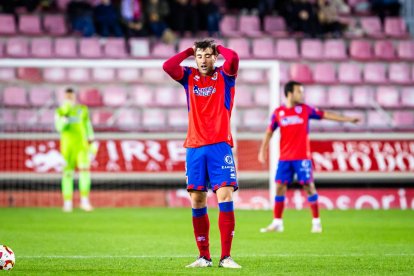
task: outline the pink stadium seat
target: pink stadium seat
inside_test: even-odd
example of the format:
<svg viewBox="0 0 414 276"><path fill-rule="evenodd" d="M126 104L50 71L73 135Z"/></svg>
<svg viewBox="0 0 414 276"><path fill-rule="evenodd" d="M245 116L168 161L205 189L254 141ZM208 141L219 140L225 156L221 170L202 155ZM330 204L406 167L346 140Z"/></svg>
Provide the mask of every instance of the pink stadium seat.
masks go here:
<svg viewBox="0 0 414 276"><path fill-rule="evenodd" d="M355 86L352 92L352 105L357 108L370 108L375 100L374 95L374 91L372 86Z"/></svg>
<svg viewBox="0 0 414 276"><path fill-rule="evenodd" d="M389 81L393 83L404 84L408 84L412 83L412 80L410 74L410 68L407 64L403 63L390 63L388 71Z"/></svg>
<svg viewBox="0 0 414 276"><path fill-rule="evenodd" d="M299 82L306 83L313 83L312 71L311 70L308 65L305 64L295 63L291 65L290 70L290 75L291 79Z"/></svg>
<svg viewBox="0 0 414 276"><path fill-rule="evenodd" d="M224 16L220 22L220 30L221 34L225 37L240 37L241 35L240 31L238 29L238 19L236 16L232 15L224 15Z"/></svg>
<svg viewBox="0 0 414 276"><path fill-rule="evenodd" d="M404 87L401 92L402 106L407 107L413 108L414 106L414 88L412 87Z"/></svg>
<svg viewBox="0 0 414 276"><path fill-rule="evenodd" d="M33 126L31 127L36 127L37 125L37 115L36 110L26 109L18 109L16 113L16 121L17 125L24 127Z"/></svg>
<svg viewBox="0 0 414 276"><path fill-rule="evenodd" d="M261 86L257 87L253 94L255 104L259 106L267 106L269 105L270 95L269 88L265 86ZM237 93L236 96L237 98Z"/></svg>
<svg viewBox="0 0 414 276"><path fill-rule="evenodd" d="M133 38L129 40L130 50L130 52L131 56L136 57L149 57L150 55L150 43L148 38L144 38L136 39L138 38Z"/></svg>
<svg viewBox="0 0 414 276"><path fill-rule="evenodd" d="M174 45L162 43L155 43L153 46L151 54L154 57L160 57L165 58L170 57L176 54L176 52L174 46Z"/></svg>
<svg viewBox="0 0 414 276"><path fill-rule="evenodd" d="M85 89L80 91L78 95L79 102L82 104L86 104L84 105L95 107L102 106L102 97L100 93L97 89L93 88L89 88L91 89Z"/></svg>
<svg viewBox="0 0 414 276"><path fill-rule="evenodd" d="M391 123L391 118L388 114L380 113L376 111L368 111L367 114L367 126L371 129L388 129L391 127L392 121Z"/></svg>
<svg viewBox="0 0 414 276"><path fill-rule="evenodd" d="M192 38L181 38L179 41L178 47L178 51L181 52L187 49L192 47L194 43L194 39Z"/></svg>
<svg viewBox="0 0 414 276"><path fill-rule="evenodd" d="M376 95L376 100L378 104L384 107L398 107L400 106L399 93L398 89L396 87L392 86L381 86L377 88Z"/></svg>
<svg viewBox="0 0 414 276"><path fill-rule="evenodd" d="M349 86L330 86L328 90L328 101L330 106L335 107L347 108L352 107L351 100L351 91Z"/></svg>
<svg viewBox="0 0 414 276"><path fill-rule="evenodd" d="M350 46L350 54L351 58L358 60L368 60L372 59L373 56L372 51L371 42L367 40L352 40Z"/></svg>
<svg viewBox="0 0 414 276"><path fill-rule="evenodd" d="M93 68L92 71L92 79L98 82L111 82L115 80L115 69L113 68Z"/></svg>
<svg viewBox="0 0 414 276"><path fill-rule="evenodd" d="M281 39L276 41L276 57L280 59L292 59L294 60L299 59L298 47L295 39Z"/></svg>
<svg viewBox="0 0 414 276"><path fill-rule="evenodd" d="M35 35L39 35L42 34L40 17L37 15L20 15L19 20L19 31L23 34Z"/></svg>
<svg viewBox="0 0 414 276"><path fill-rule="evenodd" d="M387 78L386 77L386 69L384 64L376 63L366 63L364 67L364 81L368 83L383 84L388 82Z"/></svg>
<svg viewBox="0 0 414 276"><path fill-rule="evenodd" d="M359 64L351 63L342 63L339 65L338 72L338 76L339 82L349 84L358 84L362 82L361 73L361 69Z"/></svg>
<svg viewBox="0 0 414 276"><path fill-rule="evenodd" d="M414 41L408 40L403 40L398 43L397 54L400 59L406 60L410 60L410 61L414 60Z"/></svg>
<svg viewBox="0 0 414 276"><path fill-rule="evenodd" d="M57 38L55 39L54 52L56 57L66 58L70 58L77 57L77 54L78 56L76 42L75 38Z"/></svg>
<svg viewBox="0 0 414 276"><path fill-rule="evenodd" d="M280 81L282 83L287 83L290 79L289 72L289 68L287 64L283 63L279 63L279 67Z"/></svg>
<svg viewBox="0 0 414 276"><path fill-rule="evenodd" d="M51 109L48 109L44 110L40 110L39 114L38 115L38 124L41 124L39 125L44 126L51 130L53 129L54 131L54 116L55 110Z"/></svg>
<svg viewBox="0 0 414 276"><path fill-rule="evenodd" d="M17 77L18 79L30 82L39 82L43 81L43 80L40 68L26 67L21 67L17 69Z"/></svg>
<svg viewBox="0 0 414 276"><path fill-rule="evenodd" d="M253 56L256 58L273 58L275 57L274 48L274 43L273 39L269 38L257 38L252 41Z"/></svg>
<svg viewBox="0 0 414 276"><path fill-rule="evenodd" d="M406 37L407 35L407 29L406 24L403 18L401 17L396 17L394 18L388 17L385 18L384 28L385 34L390 37L401 38Z"/></svg>
<svg viewBox="0 0 414 276"><path fill-rule="evenodd" d="M179 106L178 98L182 93L177 94L176 91L173 87L169 86L161 86L156 88L155 93L155 102L157 106L170 107Z"/></svg>
<svg viewBox="0 0 414 276"><path fill-rule="evenodd" d="M16 79L16 72L14 68L0 68L0 81L12 81Z"/></svg>
<svg viewBox="0 0 414 276"><path fill-rule="evenodd" d="M264 70L262 69L248 69L247 68L239 70L238 77L238 81L244 82L257 83L262 83L266 81L266 75Z"/></svg>
<svg viewBox="0 0 414 276"><path fill-rule="evenodd" d="M283 18L282 17L270 16L266 16L264 22L264 31L276 37L282 37L287 35L287 30L285 22Z"/></svg>
<svg viewBox="0 0 414 276"><path fill-rule="evenodd" d="M165 110L161 109L144 109L142 113L142 125L147 128L150 129L164 129L166 124L166 114Z"/></svg>
<svg viewBox="0 0 414 276"><path fill-rule="evenodd" d="M263 34L261 30L260 29L260 24L259 17L254 15L241 15L239 18L238 30L240 30L243 35L250 37L261 37Z"/></svg>
<svg viewBox="0 0 414 276"><path fill-rule="evenodd" d="M58 7L61 11L65 11L67 7L67 4L73 0L57 0L57 3Z"/></svg>
<svg viewBox="0 0 414 276"><path fill-rule="evenodd" d="M31 41L31 56L41 58L47 58L52 57L52 40L49 38L33 38Z"/></svg>
<svg viewBox="0 0 414 276"><path fill-rule="evenodd" d="M46 68L44 69L43 70L43 77L45 81L55 83L61 82L65 82L67 80L66 75L66 70L63 68Z"/></svg>
<svg viewBox="0 0 414 276"><path fill-rule="evenodd" d="M126 82L135 82L139 81L140 73L139 69L133 68L119 68L117 71L117 78L119 81Z"/></svg>
<svg viewBox="0 0 414 276"><path fill-rule="evenodd" d="M4 41L0 41L0 58L4 57L5 55L5 45Z"/></svg>
<svg viewBox="0 0 414 276"><path fill-rule="evenodd" d="M345 44L344 40L340 39L329 39L325 41L323 50L324 56L325 59L334 60L343 60L347 59L346 47Z"/></svg>
<svg viewBox="0 0 414 276"><path fill-rule="evenodd" d="M357 124L349 123L344 123L344 125L345 129L354 130L360 130L365 129L367 128L366 123L366 116L365 111L360 111L353 109L351 110L344 110L343 115L351 117L355 117L360 119L360 120Z"/></svg>
<svg viewBox="0 0 414 276"><path fill-rule="evenodd" d="M48 34L53 35L59 36L67 34L67 29L65 19L63 14L53 14L55 15L49 14L44 15L43 24L44 29Z"/></svg>
<svg viewBox="0 0 414 276"><path fill-rule="evenodd" d="M324 86L317 86L313 85L311 86L307 86L304 93L305 97L305 102L310 105L312 106L319 107L327 107L328 105L328 97Z"/></svg>
<svg viewBox="0 0 414 276"><path fill-rule="evenodd" d="M250 107L254 106L253 102L252 93L252 88L253 87L240 85L239 87L238 85L237 91L235 97L235 102L236 106L241 107Z"/></svg>
<svg viewBox="0 0 414 276"><path fill-rule="evenodd" d="M122 38L109 38L106 42L104 48L104 53L105 57L110 58L124 58L128 56L126 49L125 40Z"/></svg>
<svg viewBox="0 0 414 276"><path fill-rule="evenodd" d="M109 127L114 125L115 121L114 114L109 110L96 110L92 112L91 119L93 126L99 128Z"/></svg>
<svg viewBox="0 0 414 276"><path fill-rule="evenodd" d="M5 106L27 106L26 91L24 88L20 87L5 87L3 91L3 102Z"/></svg>
<svg viewBox="0 0 414 276"><path fill-rule="evenodd" d="M315 83L326 84L334 84L337 82L335 66L331 63L318 63L315 65L314 72L314 79Z"/></svg>
<svg viewBox="0 0 414 276"><path fill-rule="evenodd" d="M227 46L231 49L234 49L238 54L239 58L248 58L251 56L250 49L249 41L245 38L229 38L227 42Z"/></svg>
<svg viewBox="0 0 414 276"><path fill-rule="evenodd" d="M305 59L318 60L324 59L323 58L323 45L321 40L311 39L303 39L301 45L301 57Z"/></svg>
<svg viewBox="0 0 414 276"><path fill-rule="evenodd" d="M384 36L384 35L379 17L375 16L371 16L367 17L361 17L360 22L362 28L366 35L370 37L376 38L380 38Z"/></svg>
<svg viewBox="0 0 414 276"><path fill-rule="evenodd" d="M176 129L186 129L188 125L188 111L185 109L179 108L181 109L170 109L168 112L168 125L173 128Z"/></svg>
<svg viewBox="0 0 414 276"><path fill-rule="evenodd" d="M16 122L15 115L15 111L14 109L10 109L2 108L0 111L0 128L8 128L14 126Z"/></svg>
<svg viewBox="0 0 414 276"><path fill-rule="evenodd" d="M6 51L8 56L13 57L27 57L29 53L29 49L28 40L24 38L16 37L12 37L14 38L10 38L7 40L7 44Z"/></svg>
<svg viewBox="0 0 414 276"><path fill-rule="evenodd" d="M67 76L69 81L77 83L83 83L90 82L90 72L88 68L70 68L68 69L67 70Z"/></svg>
<svg viewBox="0 0 414 276"><path fill-rule="evenodd" d="M0 14L0 35L11 35L16 34L16 28L15 21L13 15Z"/></svg>
<svg viewBox="0 0 414 276"><path fill-rule="evenodd" d="M122 106L126 104L127 102L127 93L125 89L125 87L119 86L110 86L102 89L102 93L103 103L105 106L116 107Z"/></svg>
<svg viewBox="0 0 414 276"><path fill-rule="evenodd" d="M155 96L153 91L150 86L141 85L137 85L132 88L132 93L131 95L133 104L137 106L141 106L146 107L155 105Z"/></svg>
<svg viewBox="0 0 414 276"><path fill-rule="evenodd" d="M248 109L243 112L243 126L246 128L253 130L262 130L266 128L269 123L270 119L270 116L269 116L267 111L262 109Z"/></svg>
<svg viewBox="0 0 414 276"><path fill-rule="evenodd" d="M396 58L395 50L393 44L393 42L389 40L379 40L375 42L374 49L374 56L379 59L384 60L392 60Z"/></svg>
<svg viewBox="0 0 414 276"><path fill-rule="evenodd" d="M161 69L163 68L143 68L142 71L142 79L146 81L154 82L158 83L161 81L166 80L167 76L167 74Z"/></svg>
<svg viewBox="0 0 414 276"><path fill-rule="evenodd" d="M133 109L122 109L116 111L116 124L119 128L124 129L136 129L140 126L141 122L141 118L140 114L137 110Z"/></svg>
<svg viewBox="0 0 414 276"><path fill-rule="evenodd" d="M414 129L414 113L411 111L395 111L393 115L393 123L395 127L404 129L405 128Z"/></svg>
<svg viewBox="0 0 414 276"><path fill-rule="evenodd" d="M53 106L54 104L53 91L49 88L41 87L37 86L35 86L31 88L29 95L29 101L32 106L39 106L37 107L44 106Z"/></svg>
<svg viewBox="0 0 414 276"><path fill-rule="evenodd" d="M100 43L98 39L96 38L81 38L79 41L79 52L81 57L88 58L98 58L102 57L102 52Z"/></svg>

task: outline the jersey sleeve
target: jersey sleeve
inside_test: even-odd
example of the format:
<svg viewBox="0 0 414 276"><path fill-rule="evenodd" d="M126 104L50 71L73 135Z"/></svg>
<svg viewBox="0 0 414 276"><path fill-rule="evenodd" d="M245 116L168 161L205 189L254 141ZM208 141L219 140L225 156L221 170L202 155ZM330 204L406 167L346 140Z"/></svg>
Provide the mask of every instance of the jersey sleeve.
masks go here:
<svg viewBox="0 0 414 276"><path fill-rule="evenodd" d="M320 110L320 109L305 105L308 115L309 119L314 119L318 120L323 119L324 113L324 111Z"/></svg>
<svg viewBox="0 0 414 276"><path fill-rule="evenodd" d="M85 105L84 110L84 119L83 117L84 123L84 127L86 128L86 132L85 132L88 139L89 140L94 140L94 133L92 125L90 119L89 115L89 111L87 107Z"/></svg>
<svg viewBox="0 0 414 276"><path fill-rule="evenodd" d="M226 86L231 88L235 86L235 83L237 75L230 76L226 74L223 67L220 67L220 73L223 77L226 84Z"/></svg>
<svg viewBox="0 0 414 276"><path fill-rule="evenodd" d="M277 115L276 117L276 112L274 112L271 117L270 123L267 129L268 132L273 132L277 129L279 125Z"/></svg>
<svg viewBox="0 0 414 276"><path fill-rule="evenodd" d="M61 112L60 108L57 108L55 111L54 121L55 125L55 129L59 132L62 132L68 124L68 121L66 117L61 114Z"/></svg>
<svg viewBox="0 0 414 276"><path fill-rule="evenodd" d="M191 73L191 68L187 67L182 68L184 69L184 73L182 78L176 81L179 83L187 90L188 88L188 84L189 76L190 76L192 72Z"/></svg>

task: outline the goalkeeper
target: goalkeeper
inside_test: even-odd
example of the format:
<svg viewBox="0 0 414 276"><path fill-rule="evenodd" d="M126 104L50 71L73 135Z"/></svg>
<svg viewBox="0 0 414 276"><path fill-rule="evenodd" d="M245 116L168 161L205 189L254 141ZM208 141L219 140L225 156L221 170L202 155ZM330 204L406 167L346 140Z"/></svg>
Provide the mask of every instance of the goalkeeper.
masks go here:
<svg viewBox="0 0 414 276"><path fill-rule="evenodd" d="M55 112L55 125L56 129L60 134L60 147L61 153L66 163L63 172L61 185L64 202L63 209L64 212L71 212L73 208L73 192L74 186L73 181L75 168L78 167L79 173L80 208L86 211L92 211L93 209L89 200L89 196L91 183L90 174L90 166L89 153L95 154L97 150L96 146L92 143L94 136L93 129L89 117L88 107L76 103L76 96L72 88L66 88L64 96L64 102Z"/></svg>

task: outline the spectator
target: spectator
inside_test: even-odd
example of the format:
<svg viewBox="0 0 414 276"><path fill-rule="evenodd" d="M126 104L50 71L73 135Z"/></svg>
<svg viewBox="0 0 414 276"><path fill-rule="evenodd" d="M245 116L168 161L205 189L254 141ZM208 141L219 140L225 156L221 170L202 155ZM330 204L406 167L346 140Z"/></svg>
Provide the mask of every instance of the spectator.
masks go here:
<svg viewBox="0 0 414 276"><path fill-rule="evenodd" d="M286 8L285 19L286 24L287 22L288 28L292 31L304 32L306 36L313 37L318 37L321 33L320 26L318 20L317 9L316 5L312 4L307 0L294 0L290 2Z"/></svg>
<svg viewBox="0 0 414 276"><path fill-rule="evenodd" d="M374 13L378 15L382 23L383 25L384 23L386 15L387 16L399 16L400 12L401 4L399 0L370 0L371 10Z"/></svg>
<svg viewBox="0 0 414 276"><path fill-rule="evenodd" d="M321 30L324 35L330 35L334 37L342 37L343 33L346 28L346 25L340 22L338 18L338 12L335 6L325 0L318 0L317 5L318 3L318 18Z"/></svg>
<svg viewBox="0 0 414 276"><path fill-rule="evenodd" d="M259 16L261 28L262 32L264 29L264 19L266 15L268 15L272 14L276 7L276 4L277 0L259 0L257 9L258 9Z"/></svg>
<svg viewBox="0 0 414 276"><path fill-rule="evenodd" d="M139 37L146 36L147 34L144 23L145 22L144 17L144 12L142 2L141 0L122 0L121 5L121 14L124 25L125 23L127 37Z"/></svg>
<svg viewBox="0 0 414 276"><path fill-rule="evenodd" d="M146 6L146 11L145 16L147 19L149 26L149 28L154 35L161 40L166 43L175 43L176 38L173 32L169 28L166 22L166 18L169 14L169 8L168 3L164 0L149 0Z"/></svg>
<svg viewBox="0 0 414 276"><path fill-rule="evenodd" d="M73 0L69 2L66 9L68 18L71 25L72 30L81 33L85 37L92 37L95 33L95 29L93 19L93 9L92 5L84 0Z"/></svg>
<svg viewBox="0 0 414 276"><path fill-rule="evenodd" d="M199 4L198 5L198 12L200 20L200 29L205 30L207 30L210 37L212 37L215 35L220 36L219 24L222 17L218 6L210 0L200 0Z"/></svg>
<svg viewBox="0 0 414 276"><path fill-rule="evenodd" d="M96 6L94 10L94 17L98 28L99 34L103 37L113 36L118 37L122 37L123 35L122 29L120 23L120 19L116 8L112 5L110 0L101 0L101 3Z"/></svg>
<svg viewBox="0 0 414 276"><path fill-rule="evenodd" d="M172 11L171 15L173 16L172 21L174 29L178 31L181 37L185 36L184 35L185 31L191 31L194 38L198 30L198 17L196 7L193 2L194 1L188 0L175 0L172 6Z"/></svg>

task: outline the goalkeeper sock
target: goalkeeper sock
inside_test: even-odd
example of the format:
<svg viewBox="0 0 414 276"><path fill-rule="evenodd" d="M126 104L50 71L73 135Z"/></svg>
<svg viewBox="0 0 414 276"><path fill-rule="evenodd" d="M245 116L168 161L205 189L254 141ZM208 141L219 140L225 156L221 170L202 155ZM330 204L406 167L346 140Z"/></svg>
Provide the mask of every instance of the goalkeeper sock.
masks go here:
<svg viewBox="0 0 414 276"><path fill-rule="evenodd" d="M209 218L207 212L207 207L203 207L205 208L192 209L192 218L194 233L198 249L199 249L200 257L203 256L210 260L211 258L209 248L209 231L210 225Z"/></svg>
<svg viewBox="0 0 414 276"><path fill-rule="evenodd" d="M232 241L234 235L235 223L234 209L233 205L233 201L228 202L223 202L219 203L219 225L221 240L221 260L225 257L230 256Z"/></svg>
<svg viewBox="0 0 414 276"><path fill-rule="evenodd" d="M91 185L90 172L86 170L81 170L79 173L79 186L80 194L81 198L87 198L89 197L90 189Z"/></svg>
<svg viewBox="0 0 414 276"><path fill-rule="evenodd" d="M308 197L308 201L310 204L311 211L312 213L312 217L315 218L319 218L319 214L318 199L318 194L315 194Z"/></svg>
<svg viewBox="0 0 414 276"><path fill-rule="evenodd" d="M65 170L62 177L61 185L62 189L62 193L64 201L72 201L73 195L73 171L71 170Z"/></svg>
<svg viewBox="0 0 414 276"><path fill-rule="evenodd" d="M280 219L282 218L283 210L284 210L285 196L275 196L274 211L274 219Z"/></svg>

